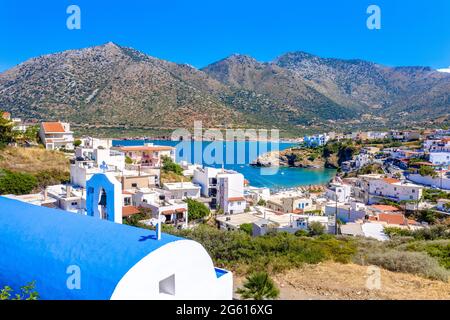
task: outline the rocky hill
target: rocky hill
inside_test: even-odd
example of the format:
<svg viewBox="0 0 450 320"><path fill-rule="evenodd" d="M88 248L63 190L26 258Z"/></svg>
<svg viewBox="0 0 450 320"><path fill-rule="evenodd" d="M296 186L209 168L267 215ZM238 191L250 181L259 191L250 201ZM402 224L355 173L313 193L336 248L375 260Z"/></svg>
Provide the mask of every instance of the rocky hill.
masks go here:
<svg viewBox="0 0 450 320"><path fill-rule="evenodd" d="M0 108L12 112L15 116L27 118L68 120L75 124L86 124L106 126L171 129L181 127L191 127L194 120L202 120L205 127L276 127L286 130L295 130L314 126L323 129L353 125L365 126L402 125L435 118L448 119L450 112L450 74L442 73L426 67L409 67L393 68L360 60L346 60L323 58L302 52L287 53L270 62L260 62L249 56L234 55L210 65L200 70L187 65L174 63L152 57L131 48L126 48L113 43L84 49L67 51L34 58L0 74Z"/></svg>

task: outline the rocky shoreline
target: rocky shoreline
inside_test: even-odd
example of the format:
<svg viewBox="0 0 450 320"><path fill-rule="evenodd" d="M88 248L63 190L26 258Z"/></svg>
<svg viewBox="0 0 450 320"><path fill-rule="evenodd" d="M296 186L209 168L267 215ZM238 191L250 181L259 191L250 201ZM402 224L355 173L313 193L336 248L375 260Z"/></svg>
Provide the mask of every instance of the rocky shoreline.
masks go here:
<svg viewBox="0 0 450 320"><path fill-rule="evenodd" d="M338 165L336 157L331 156L326 158L319 154L314 154L310 149L296 148L291 148L281 151L275 151L266 153L260 156L249 165L259 167L287 167L300 168L319 169L328 168L337 169Z"/></svg>

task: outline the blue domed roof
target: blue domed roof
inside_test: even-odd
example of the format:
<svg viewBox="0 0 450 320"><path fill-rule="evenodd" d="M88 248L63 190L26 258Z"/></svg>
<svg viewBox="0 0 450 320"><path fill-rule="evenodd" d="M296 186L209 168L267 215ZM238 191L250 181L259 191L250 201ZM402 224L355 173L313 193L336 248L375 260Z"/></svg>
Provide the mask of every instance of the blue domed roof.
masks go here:
<svg viewBox="0 0 450 320"><path fill-rule="evenodd" d="M6 198L0 196L0 288L7 285L16 290L32 281L36 281L36 290L42 299L109 299L121 278L139 261L153 251L171 242L183 239L163 233L160 241L156 240L155 231L132 227L60 210L37 206ZM73 265L78 266L81 272L81 289L69 290L66 283L70 275L66 269Z"/></svg>

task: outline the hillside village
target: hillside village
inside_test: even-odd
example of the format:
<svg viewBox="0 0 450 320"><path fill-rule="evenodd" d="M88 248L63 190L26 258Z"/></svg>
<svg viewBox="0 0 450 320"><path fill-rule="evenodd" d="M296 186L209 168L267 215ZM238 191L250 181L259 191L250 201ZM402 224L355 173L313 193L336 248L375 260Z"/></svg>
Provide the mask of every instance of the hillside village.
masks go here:
<svg viewBox="0 0 450 320"><path fill-rule="evenodd" d="M440 231L438 238L449 239L450 210L450 130L440 130L332 133L307 136L298 140L298 146L279 153L282 166L317 167L331 166L337 169L336 177L325 185L313 185L281 190L253 186L241 173L223 168L206 167L185 162L176 163L176 148L148 143L141 146L129 146L113 145L111 140L87 136L75 137L69 123L57 122L25 123L4 111L1 116L2 128L9 127L1 132L4 150L19 149L44 149L64 156L67 162L67 176L56 184L54 180L40 185L29 183L28 189L9 188L4 173L0 178L0 193L2 197L37 206L59 209L78 215L89 215L112 222L194 237L206 226L227 233L242 232L253 238L272 237L287 233L298 238L329 235L351 239L369 239L387 243L394 237L400 235L416 236ZM254 166L272 166L271 158L263 156L255 160ZM448 257L440 260L443 269L448 271ZM218 263L235 271L229 260ZM309 158L309 164L296 157L296 153ZM22 173L16 167L7 169L7 173ZM294 155L294 161L286 156Z"/></svg>

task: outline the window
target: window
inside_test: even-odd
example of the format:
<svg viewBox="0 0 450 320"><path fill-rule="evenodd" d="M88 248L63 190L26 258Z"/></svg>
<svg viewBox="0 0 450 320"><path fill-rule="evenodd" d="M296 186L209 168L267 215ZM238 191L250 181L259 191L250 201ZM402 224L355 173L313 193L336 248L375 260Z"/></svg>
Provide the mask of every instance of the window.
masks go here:
<svg viewBox="0 0 450 320"><path fill-rule="evenodd" d="M137 188L138 187L137 183L133 183L131 184L132 188Z"/></svg>
<svg viewBox="0 0 450 320"><path fill-rule="evenodd" d="M172 275L164 279L159 282L159 293L162 294L175 295L175 274Z"/></svg>
<svg viewBox="0 0 450 320"><path fill-rule="evenodd" d="M412 189L412 193L415 193L415 189Z"/></svg>
<svg viewBox="0 0 450 320"><path fill-rule="evenodd" d="M187 197L188 196L188 192L184 192L184 197Z"/></svg>
<svg viewBox="0 0 450 320"><path fill-rule="evenodd" d="M128 198L124 198L124 206L130 206L131 204L131 198L127 197Z"/></svg>
<svg viewBox="0 0 450 320"><path fill-rule="evenodd" d="M241 204L241 202L236 203L238 204L239 207Z"/></svg>
<svg viewBox="0 0 450 320"><path fill-rule="evenodd" d="M71 206L77 206L78 204L78 202L73 202L72 201Z"/></svg>

